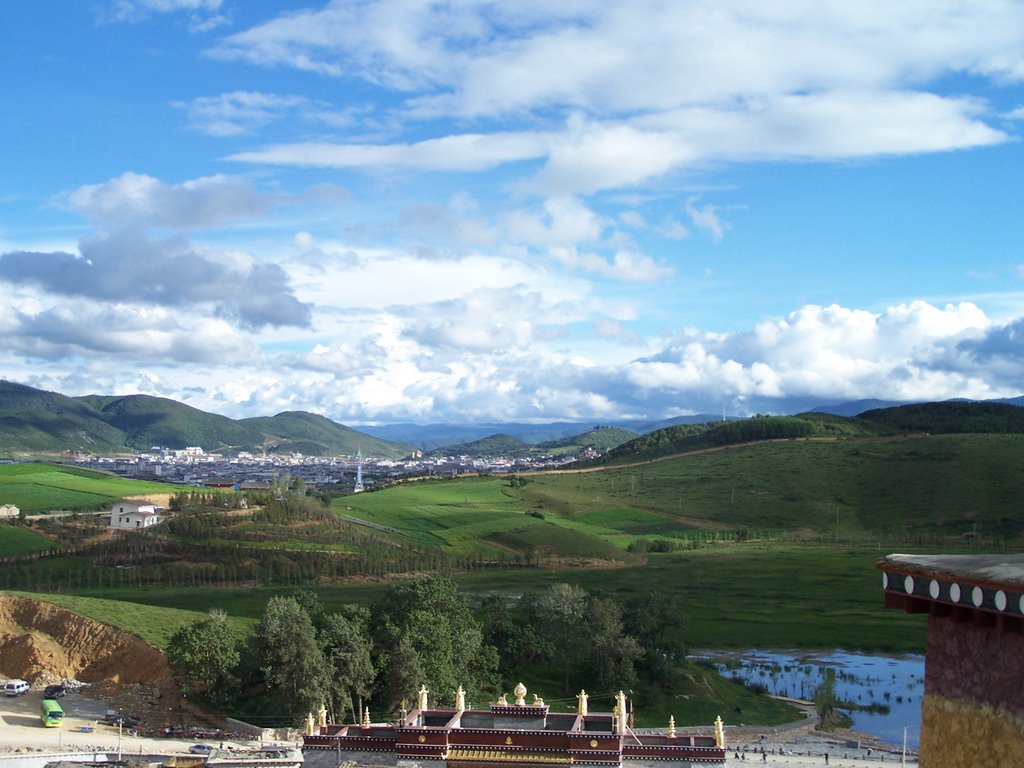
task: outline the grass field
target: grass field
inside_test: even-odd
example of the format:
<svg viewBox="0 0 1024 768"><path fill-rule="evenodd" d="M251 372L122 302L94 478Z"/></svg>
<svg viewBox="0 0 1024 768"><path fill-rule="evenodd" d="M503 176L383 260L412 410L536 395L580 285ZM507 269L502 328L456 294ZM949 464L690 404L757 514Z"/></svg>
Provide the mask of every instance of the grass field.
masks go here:
<svg viewBox="0 0 1024 768"><path fill-rule="evenodd" d="M484 558L510 553L531 554L538 547L549 547L568 557L606 557L614 554L614 548L603 538L576 525L563 525L559 518L548 519L542 513L531 515L523 501L507 493L509 482L507 478L485 478L410 483L381 492L348 496L335 501L334 510L347 518L362 521L381 533L423 546L440 547L464 553L474 553Z"/></svg>
<svg viewBox="0 0 1024 768"><path fill-rule="evenodd" d="M485 557L508 551L527 555L539 545L572 556L625 559L624 550L637 541L670 541L675 549L691 542L797 537L849 543L958 548L978 539L1007 546L1020 541L1024 530L1024 510L1015 500L1024 496L1024 436L998 434L826 440L794 440L737 447L594 472L524 475L522 484L507 476L413 483L380 492L347 497L334 503L338 513L360 521L399 541Z"/></svg>
<svg viewBox="0 0 1024 768"><path fill-rule="evenodd" d="M616 529L645 536L689 537L700 531L803 530L832 538L863 539L912 531L921 539L971 535L1018 541L1024 529L1024 509L1015 501L1024 495L1024 435L978 435L846 439L827 441L797 440L738 447L599 472L530 476L522 488L511 489L528 506L569 519L589 521L619 517ZM630 530L627 521L644 523ZM648 514L636 519L636 511Z"/></svg>
<svg viewBox="0 0 1024 768"><path fill-rule="evenodd" d="M23 555L46 551L53 547L53 541L33 531L7 523L0 523L0 557Z"/></svg>
<svg viewBox="0 0 1024 768"><path fill-rule="evenodd" d="M690 648L840 648L869 651L920 652L924 648L925 618L884 610L880 575L872 563L888 552L876 549L804 545L742 545L719 549L709 548L690 553L651 555L646 563L629 567L560 569L535 568L482 570L455 577L461 587L476 604L489 594L504 594L513 599L526 592L538 592L557 582L569 582L592 592L606 593L626 601L648 592L677 596L682 608L676 635ZM141 587L117 589L75 590L76 595L202 614L215 607L242 621L257 622L271 596L293 592L294 588L264 589L173 588ZM349 602L369 606L387 590L387 582L321 585L314 588L329 610Z"/></svg>
<svg viewBox="0 0 1024 768"><path fill-rule="evenodd" d="M96 471L40 463L36 464L13 464L0 466L0 497L4 503L14 504L29 515L58 510L93 510L100 509L125 496L149 493L166 495L170 490L169 485L124 479L114 475Z"/></svg>

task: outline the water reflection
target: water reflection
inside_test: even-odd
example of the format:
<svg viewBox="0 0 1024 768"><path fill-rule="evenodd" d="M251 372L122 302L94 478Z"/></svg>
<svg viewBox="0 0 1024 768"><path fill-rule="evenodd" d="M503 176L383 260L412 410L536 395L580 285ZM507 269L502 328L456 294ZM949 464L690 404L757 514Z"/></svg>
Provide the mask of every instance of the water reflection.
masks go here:
<svg viewBox="0 0 1024 768"><path fill-rule="evenodd" d="M918 749L922 700L924 692L924 655L893 656L867 655L840 651L812 653L752 650L744 652L709 652L698 654L699 658L711 660L724 676L762 687L767 693L813 701L815 692L824 681L828 670L834 671L837 700L850 706L840 708L853 719L853 729L877 737L893 745L902 744L906 727L908 749Z"/></svg>

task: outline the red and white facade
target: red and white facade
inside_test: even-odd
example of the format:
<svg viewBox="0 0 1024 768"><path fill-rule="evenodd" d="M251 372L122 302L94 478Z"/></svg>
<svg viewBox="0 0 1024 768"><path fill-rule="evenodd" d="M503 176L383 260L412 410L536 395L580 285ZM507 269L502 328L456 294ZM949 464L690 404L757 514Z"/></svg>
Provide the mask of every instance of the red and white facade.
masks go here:
<svg viewBox="0 0 1024 768"><path fill-rule="evenodd" d="M353 761L360 765L395 765L404 768L490 768L494 766L517 765L535 768L575 765L615 768L686 768L725 764L725 747L721 721L716 724L713 736L677 735L672 725L667 734L636 734L624 726L626 716L616 713L552 713L546 704L495 704L486 709L425 708L412 710L397 725L323 725L310 728L303 745L307 763L319 763L315 753L320 750L341 761Z"/></svg>

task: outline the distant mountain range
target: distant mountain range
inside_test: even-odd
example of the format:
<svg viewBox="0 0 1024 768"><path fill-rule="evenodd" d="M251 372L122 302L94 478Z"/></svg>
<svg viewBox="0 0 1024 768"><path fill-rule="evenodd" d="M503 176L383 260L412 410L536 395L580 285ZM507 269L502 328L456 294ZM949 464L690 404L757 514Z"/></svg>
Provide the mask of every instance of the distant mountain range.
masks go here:
<svg viewBox="0 0 1024 768"><path fill-rule="evenodd" d="M578 437L603 427L614 427L638 434L643 434L677 424L699 424L722 419L718 415L708 414L695 414L661 420L618 420L599 425L589 422L520 423L516 422L471 424L431 424L397 423L393 424L360 426L360 430L379 438L412 446L426 452L431 452L442 447L454 452L456 448L497 435L503 435L517 439L530 446Z"/></svg>
<svg viewBox="0 0 1024 768"><path fill-rule="evenodd" d="M199 410L173 400L143 395L70 397L6 381L0 381L0 451L11 453L23 452L54 453L74 451L102 454L142 451L155 447L178 449L196 445L209 452L236 453L240 451L291 453L310 455L354 455L361 450L364 455L396 459L409 454L409 447L373 437L309 412L284 412L273 416L237 420Z"/></svg>
<svg viewBox="0 0 1024 768"><path fill-rule="evenodd" d="M198 446L209 452L236 453L240 451L294 453L309 455L353 455L358 451L371 457L398 458L408 455L414 449L470 455L569 451L590 446L606 451L639 436L672 427L724 421L718 414L697 414L661 420L621 420L598 425L578 422L468 424L389 424L351 428L310 412L290 411L271 416L236 420L220 415L208 413L170 399L141 395L119 396L91 395L75 398L0 379L0 453L58 453L68 451L108 454L148 450L153 447L179 448ZM850 417L874 410L910 405L896 401L863 400L817 406L808 411ZM988 402L1024 407L1024 396Z"/></svg>

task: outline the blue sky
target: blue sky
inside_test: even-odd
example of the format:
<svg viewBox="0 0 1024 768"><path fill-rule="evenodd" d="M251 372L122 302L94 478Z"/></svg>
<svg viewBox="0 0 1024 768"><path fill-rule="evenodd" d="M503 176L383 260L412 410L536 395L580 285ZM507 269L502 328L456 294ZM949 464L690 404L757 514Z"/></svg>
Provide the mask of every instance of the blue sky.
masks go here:
<svg viewBox="0 0 1024 768"><path fill-rule="evenodd" d="M308 409L344 423L610 420L700 413L761 414L856 399L920 400L1017 396L1024 391L1024 5L1006 0L866 2L423 2L419 0L14 0L1 4L0 91L0 363L4 378L72 395L146 393L235 417Z"/></svg>

